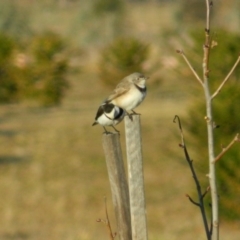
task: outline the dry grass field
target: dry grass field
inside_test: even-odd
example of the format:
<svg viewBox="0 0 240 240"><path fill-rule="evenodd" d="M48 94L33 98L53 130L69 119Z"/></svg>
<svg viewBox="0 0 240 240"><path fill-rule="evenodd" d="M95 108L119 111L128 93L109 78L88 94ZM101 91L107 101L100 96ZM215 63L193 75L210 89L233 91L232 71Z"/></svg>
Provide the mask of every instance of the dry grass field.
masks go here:
<svg viewBox="0 0 240 240"><path fill-rule="evenodd" d="M108 208L112 225L116 229L112 206L110 190L101 140L103 129L99 126L91 127L98 105L110 91L98 81L95 62L96 53L92 50L81 63L81 74L69 76L70 86L61 106L50 108L36 108L25 103L21 104L0 105L0 240L108 240L107 230L104 224L95 222L99 218L105 218L104 201L104 196L107 196ZM205 236L201 218L198 209L188 201L184 194L192 192L194 187L191 175L184 158L182 150L178 146L179 142L177 125L172 122L175 115L184 116L193 97L190 87L175 79L170 81L166 79L157 87L150 83L148 94L144 102L137 110L141 113L145 184L149 240L204 240ZM240 235L240 227L236 224L221 222L221 240L238 240ZM125 157L124 122L117 127L121 132L122 149ZM138 6L134 16L139 21L140 16L139 11L143 11L144 7ZM40 18L39 13L33 20L33 25L43 28L35 18ZM56 28L60 28L55 18L51 20ZM47 19L43 17L43 25L47 26ZM138 24L139 29L145 29L145 25ZM154 38L156 27L151 30ZM62 26L66 34L66 26ZM154 12L154 5L150 11ZM168 75L165 69L164 76Z"/></svg>
<svg viewBox="0 0 240 240"><path fill-rule="evenodd" d="M95 82L97 78L86 73L79 76L88 80L88 82L76 84L68 93L62 106L57 108L37 109L19 105L1 106L0 145L0 189L1 193L0 204L0 239L31 239L35 240L52 239L78 239L82 240L99 239L107 239L107 232L104 225L96 222L97 218L104 218L104 196L107 196L111 220L114 222L109 184L101 142L102 128L98 126L91 127L97 105L107 91ZM205 239L199 211L185 198L185 193L191 192L193 187L191 175L187 167L181 151L178 146L179 141L176 137L178 131L172 120L175 114L184 115L188 100L183 97L175 97L173 92L168 96L164 93L165 97L152 95L150 87L147 98L138 111L142 113L142 121L145 185L146 190L149 239L153 240L188 239ZM240 232L235 228L222 223L222 239L229 239L229 233L232 240L238 240ZM125 148L123 123L118 127L121 131L121 137L123 152ZM94 87L89 91L89 84ZM95 94L98 89L101 94Z"/></svg>

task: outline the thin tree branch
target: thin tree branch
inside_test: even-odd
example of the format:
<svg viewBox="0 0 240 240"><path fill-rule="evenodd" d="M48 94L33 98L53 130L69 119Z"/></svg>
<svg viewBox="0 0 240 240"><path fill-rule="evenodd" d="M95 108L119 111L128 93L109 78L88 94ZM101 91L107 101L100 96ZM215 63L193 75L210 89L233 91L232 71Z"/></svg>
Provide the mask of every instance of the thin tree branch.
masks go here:
<svg viewBox="0 0 240 240"><path fill-rule="evenodd" d="M213 4L212 0L209 4L209 0L206 0L206 32L207 30L209 34L210 28L210 6L211 8Z"/></svg>
<svg viewBox="0 0 240 240"><path fill-rule="evenodd" d="M240 54L239 56L232 68L223 81L218 88L211 97L211 99L215 98L221 91L226 82L227 82L232 74L236 68L240 61Z"/></svg>
<svg viewBox="0 0 240 240"><path fill-rule="evenodd" d="M106 197L104 198L105 202L105 212L107 220L107 225L109 232L109 236L110 234L111 240L113 240L115 238L116 234L115 232L113 235L111 225L109 219L107 208Z"/></svg>
<svg viewBox="0 0 240 240"><path fill-rule="evenodd" d="M213 228L213 218L211 214L210 229L209 227L210 231L210 235L212 236ZM213 207L211 205L210 203L210 207Z"/></svg>
<svg viewBox="0 0 240 240"><path fill-rule="evenodd" d="M106 197L104 197L105 209L106 220L100 219L95 220L98 222L103 222L107 227L109 233L110 239L110 240L114 240L114 238L115 238L117 234L115 233L113 234L111 226L109 219L107 208Z"/></svg>
<svg viewBox="0 0 240 240"><path fill-rule="evenodd" d="M181 123L180 117L177 115L175 115L173 122L176 123L176 121L177 121L180 132L181 138L181 143L180 145L184 150L185 157L189 165L197 190L199 203L195 202L189 195L187 195L188 199L194 204L198 206L200 209L204 225L205 230L207 237L208 240L211 240L211 236L210 231L208 225L205 209L204 205L203 196L206 193L202 194L201 188L197 175L193 166L193 162L190 158L185 142L182 128Z"/></svg>
<svg viewBox="0 0 240 240"><path fill-rule="evenodd" d="M185 61L195 77L196 77L197 81L199 82L202 87L203 87L203 82L202 80L197 73L189 61L185 54L182 50L177 50L177 53L181 54L181 55Z"/></svg>
<svg viewBox="0 0 240 240"><path fill-rule="evenodd" d="M187 194L186 195L186 196L189 200L190 202L199 207L200 207L200 204L195 201Z"/></svg>
<svg viewBox="0 0 240 240"><path fill-rule="evenodd" d="M229 144L227 147L223 148L221 153L219 153L219 154L214 160L214 162L216 162L230 149L234 144L235 143L240 141L239 134L240 133L238 133Z"/></svg>
<svg viewBox="0 0 240 240"><path fill-rule="evenodd" d="M208 78L209 68L208 70L209 62L209 55L211 46L210 33L210 7L213 5L212 0L209 4L209 0L206 0L206 19L205 36L205 43L203 47L204 52L203 59L203 74L204 82L205 84L208 80Z"/></svg>
<svg viewBox="0 0 240 240"><path fill-rule="evenodd" d="M208 186L204 193L202 195L202 200L204 198L209 191L210 190L210 186Z"/></svg>

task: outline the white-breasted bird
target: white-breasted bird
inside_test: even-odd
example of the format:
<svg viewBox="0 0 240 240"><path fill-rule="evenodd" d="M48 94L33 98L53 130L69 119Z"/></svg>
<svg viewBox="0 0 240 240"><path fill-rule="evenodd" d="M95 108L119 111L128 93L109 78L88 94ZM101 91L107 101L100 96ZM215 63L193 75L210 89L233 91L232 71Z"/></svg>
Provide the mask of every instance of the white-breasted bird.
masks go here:
<svg viewBox="0 0 240 240"><path fill-rule="evenodd" d="M144 99L146 96L147 90L146 85L146 81L149 77L146 77L141 73L136 72L129 75L122 79L121 81L116 87L113 92L104 102L107 103L111 103L117 106L126 110L127 111L131 111L134 113L132 114L137 114L134 110Z"/></svg>
<svg viewBox="0 0 240 240"><path fill-rule="evenodd" d="M109 126L113 127L116 132L119 132L114 126L121 122L123 119L125 115L125 110L111 103L103 103L99 108L96 115L94 123L91 125L93 126L97 124L98 124L102 125L105 131L105 133L110 133L106 130L105 126Z"/></svg>

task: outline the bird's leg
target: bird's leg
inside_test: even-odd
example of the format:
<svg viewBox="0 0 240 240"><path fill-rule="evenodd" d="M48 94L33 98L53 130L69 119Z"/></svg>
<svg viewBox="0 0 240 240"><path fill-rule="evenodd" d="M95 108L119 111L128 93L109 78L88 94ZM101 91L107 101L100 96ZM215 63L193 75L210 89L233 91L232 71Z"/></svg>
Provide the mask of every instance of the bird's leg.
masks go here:
<svg viewBox="0 0 240 240"><path fill-rule="evenodd" d="M132 115L142 115L140 113L136 113L134 110L130 110L133 112Z"/></svg>
<svg viewBox="0 0 240 240"><path fill-rule="evenodd" d="M112 124L113 129L118 133L120 133L120 131L118 131Z"/></svg>
<svg viewBox="0 0 240 240"><path fill-rule="evenodd" d="M132 114L129 114L126 110L126 113L130 119L132 121L133 121Z"/></svg>
<svg viewBox="0 0 240 240"><path fill-rule="evenodd" d="M111 132L108 132L104 126L103 127L105 132L103 133L107 134L111 134Z"/></svg>

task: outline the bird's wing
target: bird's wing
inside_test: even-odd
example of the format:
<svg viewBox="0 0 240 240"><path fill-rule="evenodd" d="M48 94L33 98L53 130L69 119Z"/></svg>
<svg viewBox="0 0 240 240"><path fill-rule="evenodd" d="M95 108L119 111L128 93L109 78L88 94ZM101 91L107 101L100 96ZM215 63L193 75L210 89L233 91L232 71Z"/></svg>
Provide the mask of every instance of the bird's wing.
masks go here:
<svg viewBox="0 0 240 240"><path fill-rule="evenodd" d="M104 101L106 102L110 102L116 98L124 94L130 90L129 86L128 88L129 84L128 83L123 81L124 82L120 82L114 90L112 94Z"/></svg>
<svg viewBox="0 0 240 240"><path fill-rule="evenodd" d="M101 105L99 107L95 118L95 122L93 123L95 126L97 120L104 112L103 106ZM95 123L95 124L94 123Z"/></svg>

